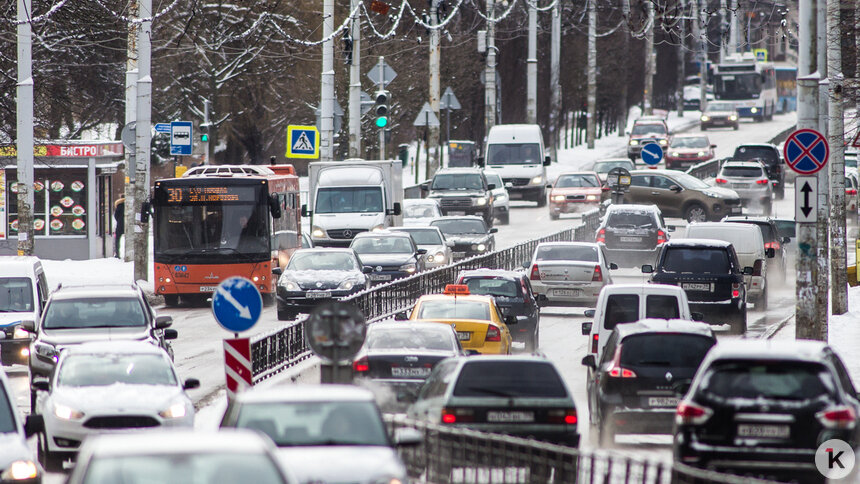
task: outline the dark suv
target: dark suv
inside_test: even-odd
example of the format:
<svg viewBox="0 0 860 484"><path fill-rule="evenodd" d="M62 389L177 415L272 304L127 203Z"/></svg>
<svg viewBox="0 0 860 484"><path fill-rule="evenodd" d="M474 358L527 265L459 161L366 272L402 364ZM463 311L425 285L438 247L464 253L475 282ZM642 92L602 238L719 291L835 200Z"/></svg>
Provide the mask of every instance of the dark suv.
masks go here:
<svg viewBox="0 0 860 484"><path fill-rule="evenodd" d="M677 239L666 242L658 255L656 269L650 265L642 265L642 272L651 274L649 282L653 283L677 285L684 289L687 295L691 311L697 311L703 314L705 321L711 324L729 324L733 333L742 335L746 330L746 289L743 275L753 273L753 267L740 267L733 244L724 241L705 239Z"/></svg>
<svg viewBox="0 0 860 484"><path fill-rule="evenodd" d="M676 392L688 387L706 353L718 342L709 325L682 320L645 319L637 322L617 325L609 337L600 361L595 361L595 355L586 355L581 363L590 369L587 384L590 422L598 427L600 444L613 444L615 433L671 433L678 399Z"/></svg>
<svg viewBox="0 0 860 484"><path fill-rule="evenodd" d="M488 226L492 226L493 218L493 201L491 191L496 188L494 184L489 184L482 170L478 168L450 168L437 171L432 180L425 182L421 185L422 189L428 191L427 198L438 200L443 215L477 215L483 218Z"/></svg>
<svg viewBox="0 0 860 484"><path fill-rule="evenodd" d="M669 230L666 226L660 209L654 205L610 205L596 233L596 242L604 246L607 259L621 266L635 267L645 263L654 263L659 247L669 239Z"/></svg>
<svg viewBox="0 0 860 484"><path fill-rule="evenodd" d="M771 181L776 199L783 199L785 187L785 172L780 152L777 146L769 143L764 143L760 144L743 144L736 147L734 154L731 159L738 161L747 161L758 160L765 166L769 181Z"/></svg>
<svg viewBox="0 0 860 484"><path fill-rule="evenodd" d="M831 348L822 342L804 341L785 341L735 340L729 344L716 346L705 358L689 390L677 407L674 437L674 458L676 462L697 467L765 477L786 482L825 482L825 478L818 472L815 464L816 450L825 440L836 439L846 442L857 452L860 427L858 423L858 395L841 360Z"/></svg>
<svg viewBox="0 0 860 484"><path fill-rule="evenodd" d="M497 306L502 310L505 315L513 315L518 319L516 327L511 329L512 341L524 343L526 352L534 352L539 346L539 298L546 297L537 295L533 292L529 278L524 272L489 269L479 269L460 272L457 283L468 285L470 294L489 295L494 297Z"/></svg>

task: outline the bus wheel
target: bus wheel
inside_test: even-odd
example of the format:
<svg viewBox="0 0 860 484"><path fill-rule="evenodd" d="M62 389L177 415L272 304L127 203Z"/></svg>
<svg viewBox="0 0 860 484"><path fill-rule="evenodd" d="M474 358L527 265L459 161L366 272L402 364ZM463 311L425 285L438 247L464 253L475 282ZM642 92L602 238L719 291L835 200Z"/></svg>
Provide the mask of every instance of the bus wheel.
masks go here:
<svg viewBox="0 0 860 484"><path fill-rule="evenodd" d="M271 306L275 301L275 297L273 294L269 293L263 293L261 294L263 305L266 306Z"/></svg>
<svg viewBox="0 0 860 484"><path fill-rule="evenodd" d="M170 307L174 307L178 305L179 297L178 295L164 295L164 301L166 306Z"/></svg>

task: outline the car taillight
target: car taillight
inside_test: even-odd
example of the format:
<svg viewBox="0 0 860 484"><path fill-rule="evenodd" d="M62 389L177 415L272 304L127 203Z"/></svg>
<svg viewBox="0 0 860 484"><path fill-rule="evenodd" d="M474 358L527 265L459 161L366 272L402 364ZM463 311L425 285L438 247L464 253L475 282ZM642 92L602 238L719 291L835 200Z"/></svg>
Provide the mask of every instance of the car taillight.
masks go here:
<svg viewBox="0 0 860 484"><path fill-rule="evenodd" d="M597 353L598 349L599 338L599 334L595 333L592 338L592 343L591 352L593 353Z"/></svg>
<svg viewBox="0 0 860 484"><path fill-rule="evenodd" d="M623 345L619 345L616 349L612 363L612 365L608 373L608 377L619 378L635 378L637 377L636 373L631 370L621 367L620 360L621 350Z"/></svg>
<svg viewBox="0 0 860 484"><path fill-rule="evenodd" d="M717 178L716 177L715 182L719 184L723 184L727 183L727 179Z"/></svg>
<svg viewBox="0 0 860 484"><path fill-rule="evenodd" d="M602 272L600 266L598 265L599 266L595 266L592 279L592 282L601 282L603 281Z"/></svg>
<svg viewBox="0 0 860 484"><path fill-rule="evenodd" d="M501 342L501 333L499 328L494 326L489 326L486 334L485 341L492 342Z"/></svg>
<svg viewBox="0 0 860 484"><path fill-rule="evenodd" d="M755 261L753 268L753 276L762 276L763 260L759 259Z"/></svg>
<svg viewBox="0 0 860 484"><path fill-rule="evenodd" d="M680 402L676 410L675 423L679 425L689 424L696 425L700 425L707 421L713 413L711 409L694 404L690 402Z"/></svg>
<svg viewBox="0 0 860 484"><path fill-rule="evenodd" d="M610 187L606 185L602 186L602 191L605 192L609 191L610 189Z"/></svg>
<svg viewBox="0 0 860 484"><path fill-rule="evenodd" d="M775 250L779 250L781 246L780 246L779 242L773 241L775 242L766 242L764 245L765 249L773 248Z"/></svg>
<svg viewBox="0 0 860 484"><path fill-rule="evenodd" d="M667 238L665 232L660 229L658 229L657 234L657 244L661 244L666 242Z"/></svg>
<svg viewBox="0 0 860 484"><path fill-rule="evenodd" d="M472 422L474 419L474 413L472 410L459 408L443 408L441 412L441 419L442 423L451 424L461 422Z"/></svg>
<svg viewBox="0 0 860 484"><path fill-rule="evenodd" d="M576 409L572 408L568 409L564 409L552 410L548 411L547 416L547 423L562 423L570 425L575 425L578 420Z"/></svg>
<svg viewBox="0 0 860 484"><path fill-rule="evenodd" d="M740 284L738 283L733 283L732 286L732 298L736 298L740 297L740 293L739 288L740 290Z"/></svg>
<svg viewBox="0 0 860 484"><path fill-rule="evenodd" d="M759 179L761 180L756 180L756 184L761 185L765 185L770 181L766 179Z"/></svg>
<svg viewBox="0 0 860 484"><path fill-rule="evenodd" d="M353 362L353 370L360 373L369 371L369 363L366 356L358 359Z"/></svg>
<svg viewBox="0 0 860 484"><path fill-rule="evenodd" d="M858 191L855 189L846 189L846 195L857 195Z"/></svg>
<svg viewBox="0 0 860 484"><path fill-rule="evenodd" d="M530 280L539 280L541 279L540 275L539 266L536 264L532 266L532 269L530 275Z"/></svg>
<svg viewBox="0 0 860 484"><path fill-rule="evenodd" d="M599 229L597 234L596 241L598 243L605 243L605 229L601 228L602 229Z"/></svg>
<svg viewBox="0 0 860 484"><path fill-rule="evenodd" d="M828 428L837 428L842 429L849 428L853 428L856 423L856 415L853 409L847 406L840 406L827 409L816 413L816 417L822 425Z"/></svg>

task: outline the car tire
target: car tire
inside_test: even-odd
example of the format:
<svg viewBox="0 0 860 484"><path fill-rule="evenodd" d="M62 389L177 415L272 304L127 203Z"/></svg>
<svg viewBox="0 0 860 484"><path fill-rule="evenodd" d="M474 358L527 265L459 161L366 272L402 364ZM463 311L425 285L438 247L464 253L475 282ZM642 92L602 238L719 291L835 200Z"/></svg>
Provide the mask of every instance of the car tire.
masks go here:
<svg viewBox="0 0 860 484"><path fill-rule="evenodd" d="M507 212L503 215L499 217L500 224L505 225L509 225L510 223L510 216L509 212Z"/></svg>
<svg viewBox="0 0 860 484"><path fill-rule="evenodd" d="M733 129L737 131L738 129L739 131L739 124L735 124L733 127Z"/></svg>
<svg viewBox="0 0 860 484"><path fill-rule="evenodd" d="M770 217L772 213L772 202L768 202L764 207L764 214L765 216Z"/></svg>
<svg viewBox="0 0 860 484"><path fill-rule="evenodd" d="M778 200L783 200L785 196L785 192L784 185L778 185L778 187L776 190L775 194L775 198Z"/></svg>
<svg viewBox="0 0 860 484"><path fill-rule="evenodd" d="M277 310L277 316L278 320L283 321L291 320L295 319L296 315L294 311L288 309L280 308L280 306Z"/></svg>
<svg viewBox="0 0 860 484"><path fill-rule="evenodd" d="M598 443L601 448L614 445L615 441L615 430L611 423L611 419L607 419L604 415L597 424L598 439Z"/></svg>
<svg viewBox="0 0 860 484"><path fill-rule="evenodd" d="M688 223L695 222L702 222L707 221L708 215L706 209L702 204L698 203L692 203L685 208L684 213L684 218Z"/></svg>
<svg viewBox="0 0 860 484"><path fill-rule="evenodd" d="M537 207L543 207L547 205L547 194L545 189L540 191L539 192L537 197L535 200L537 204Z"/></svg>
<svg viewBox="0 0 860 484"><path fill-rule="evenodd" d="M38 459L43 468L48 472L63 472L63 465L66 455L66 453L52 452L47 449L47 435L44 433L40 433L38 439L38 444L37 449Z"/></svg>
<svg viewBox="0 0 860 484"><path fill-rule="evenodd" d="M539 328L536 327L535 330L526 342L525 345L525 353L533 353L538 350L539 344Z"/></svg>
<svg viewBox="0 0 860 484"><path fill-rule="evenodd" d="M36 406L38 398L38 392L31 390L30 393L30 414L34 416L37 412L36 411Z"/></svg>
<svg viewBox="0 0 860 484"><path fill-rule="evenodd" d="M550 219L553 220L558 220L560 217L560 215L556 213L552 212L550 212L549 215Z"/></svg>
<svg viewBox="0 0 860 484"><path fill-rule="evenodd" d="M765 288L761 295L756 302L757 309L764 311L768 310L768 288L765 284Z"/></svg>
<svg viewBox="0 0 860 484"><path fill-rule="evenodd" d="M746 307L744 304L744 307L739 314L736 315L733 319L730 324L731 330L731 334L739 335L743 336L746 332L747 326L747 320Z"/></svg>

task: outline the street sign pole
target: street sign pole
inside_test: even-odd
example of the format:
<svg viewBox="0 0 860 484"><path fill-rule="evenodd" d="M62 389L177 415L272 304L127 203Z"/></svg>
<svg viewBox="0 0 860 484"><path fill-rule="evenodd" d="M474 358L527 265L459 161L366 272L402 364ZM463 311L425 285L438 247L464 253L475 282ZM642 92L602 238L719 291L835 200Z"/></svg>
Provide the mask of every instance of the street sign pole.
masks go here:
<svg viewBox="0 0 860 484"><path fill-rule="evenodd" d="M385 155L386 151L385 146L385 131L386 127L381 127L378 134L379 138L379 160L386 160ZM380 74L379 75L379 81L378 85L380 90L385 90L385 66L384 57L380 55L378 65Z"/></svg>

